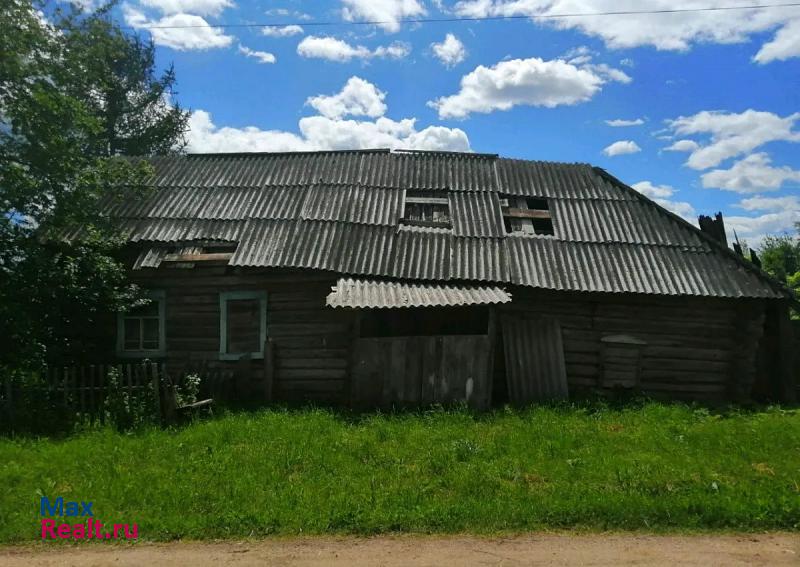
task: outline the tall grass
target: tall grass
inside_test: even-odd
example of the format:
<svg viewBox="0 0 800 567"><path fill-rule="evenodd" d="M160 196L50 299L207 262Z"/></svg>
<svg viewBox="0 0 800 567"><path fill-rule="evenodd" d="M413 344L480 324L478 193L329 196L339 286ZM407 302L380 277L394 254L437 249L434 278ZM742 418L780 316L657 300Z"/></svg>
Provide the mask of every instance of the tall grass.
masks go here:
<svg viewBox="0 0 800 567"><path fill-rule="evenodd" d="M416 532L486 532L577 527L596 529L750 529L800 529L800 412L776 409L718 414L681 405L646 404L637 408L547 407L477 416L462 410L356 417L320 410L280 410L235 414L169 431L151 429L129 435L101 429L64 440L2 440L0 448L0 542L32 540L39 536L39 496L94 501L95 517L104 522L137 522L141 539L246 537L273 534Z"/></svg>

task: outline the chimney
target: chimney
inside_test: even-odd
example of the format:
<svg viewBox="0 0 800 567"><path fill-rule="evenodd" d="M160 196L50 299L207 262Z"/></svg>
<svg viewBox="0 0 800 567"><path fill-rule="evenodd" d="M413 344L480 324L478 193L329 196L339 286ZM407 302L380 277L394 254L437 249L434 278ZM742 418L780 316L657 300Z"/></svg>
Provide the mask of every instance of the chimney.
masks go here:
<svg viewBox="0 0 800 567"><path fill-rule="evenodd" d="M700 229L705 233L715 239L727 248L728 244L724 224L722 213L718 212L713 218L705 215L700 215L698 218Z"/></svg>

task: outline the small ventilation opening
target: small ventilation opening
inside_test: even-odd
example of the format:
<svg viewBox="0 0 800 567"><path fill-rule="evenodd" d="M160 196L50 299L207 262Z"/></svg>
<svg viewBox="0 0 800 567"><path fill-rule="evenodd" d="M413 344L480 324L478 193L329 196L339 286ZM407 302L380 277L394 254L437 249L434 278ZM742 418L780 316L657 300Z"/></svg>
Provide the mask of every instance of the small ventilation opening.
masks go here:
<svg viewBox="0 0 800 567"><path fill-rule="evenodd" d="M554 226L547 199L534 197L523 197L507 195L502 197L501 202L505 229L508 234L515 234L555 235Z"/></svg>

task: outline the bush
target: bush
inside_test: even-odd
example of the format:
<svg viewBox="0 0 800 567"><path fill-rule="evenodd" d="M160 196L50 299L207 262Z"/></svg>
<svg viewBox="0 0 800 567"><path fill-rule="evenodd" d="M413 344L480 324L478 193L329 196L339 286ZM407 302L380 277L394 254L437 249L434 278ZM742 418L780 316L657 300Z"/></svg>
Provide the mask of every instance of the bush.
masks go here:
<svg viewBox="0 0 800 567"><path fill-rule="evenodd" d="M136 393L132 393L124 387L119 369L113 366L107 373L107 392L104 404L104 415L107 422L119 431L126 431L146 425L157 424L160 420L160 409L157 405L152 384L146 383Z"/></svg>

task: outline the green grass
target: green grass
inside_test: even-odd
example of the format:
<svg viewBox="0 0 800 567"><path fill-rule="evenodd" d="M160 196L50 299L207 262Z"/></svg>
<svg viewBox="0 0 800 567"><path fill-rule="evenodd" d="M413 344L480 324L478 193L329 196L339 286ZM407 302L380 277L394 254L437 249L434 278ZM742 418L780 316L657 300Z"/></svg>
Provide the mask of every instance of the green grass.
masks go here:
<svg viewBox="0 0 800 567"><path fill-rule="evenodd" d="M282 411L234 414L174 430L150 430L127 435L106 430L83 433L64 440L0 440L0 542L35 540L39 535L39 495L94 502L95 517L104 523L137 522L141 539L226 538L284 534L411 532L497 532L563 528L667 530L755 530L800 528L800 412L775 409L757 412L732 411L720 414L681 405L646 404L640 407L617 410L604 407L542 407L522 412L503 411L479 417L463 410L355 417L322 410Z"/></svg>

